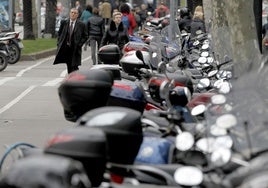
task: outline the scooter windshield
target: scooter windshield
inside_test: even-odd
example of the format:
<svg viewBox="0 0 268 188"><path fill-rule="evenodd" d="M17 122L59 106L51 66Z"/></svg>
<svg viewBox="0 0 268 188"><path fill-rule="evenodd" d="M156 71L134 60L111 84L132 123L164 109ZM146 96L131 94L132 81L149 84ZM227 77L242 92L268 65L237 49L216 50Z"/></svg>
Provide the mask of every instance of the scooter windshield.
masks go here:
<svg viewBox="0 0 268 188"><path fill-rule="evenodd" d="M261 4L258 4L258 1L230 1L223 3L218 3L215 1L208 7L204 6L206 25L206 29L211 33L213 45L213 50L219 61L221 62L227 54L232 59L234 64L233 72L232 89L231 93L228 95L228 99L232 105L232 112L238 119L238 123L233 129L236 141L235 150L247 156L255 155L256 153L268 150L268 141L267 137L268 131L267 127L268 105L268 86L267 75L268 71L267 64L268 59L266 54L261 50L261 41L259 38L262 24L255 18L262 17L255 12L263 12L255 10L261 9ZM240 11L236 11L233 7L239 7ZM210 7L213 6L213 11Z"/></svg>

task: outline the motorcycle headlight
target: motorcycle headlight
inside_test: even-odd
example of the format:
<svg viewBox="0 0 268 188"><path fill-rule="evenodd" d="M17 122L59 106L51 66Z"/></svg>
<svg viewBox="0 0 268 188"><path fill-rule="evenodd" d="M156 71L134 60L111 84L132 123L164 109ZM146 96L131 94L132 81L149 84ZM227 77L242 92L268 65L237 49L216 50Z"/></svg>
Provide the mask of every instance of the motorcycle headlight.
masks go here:
<svg viewBox="0 0 268 188"><path fill-rule="evenodd" d="M203 78L200 80L199 81L197 85L197 88L202 90L203 89L208 88L209 87L211 83L209 79L207 78Z"/></svg>
<svg viewBox="0 0 268 188"><path fill-rule="evenodd" d="M221 94L216 94L218 95L213 95L211 98L211 103L215 105L220 105L225 103L226 101L226 97L225 96Z"/></svg>
<svg viewBox="0 0 268 188"><path fill-rule="evenodd" d="M227 148L219 148L214 151L213 152L211 155L211 162L216 166L222 166L228 163L231 159L231 150Z"/></svg>
<svg viewBox="0 0 268 188"><path fill-rule="evenodd" d="M186 151L190 149L194 144L194 138L192 134L188 132L183 132L177 136L176 137L176 148L181 151Z"/></svg>
<svg viewBox="0 0 268 188"><path fill-rule="evenodd" d="M231 114L225 114L217 118L216 123L216 125L222 128L223 128L227 129L232 127L236 125L237 124L237 120L235 116Z"/></svg>
<svg viewBox="0 0 268 188"><path fill-rule="evenodd" d="M225 148L230 149L233 145L233 139L228 135L224 135L226 136L220 136L216 138L215 143L215 148Z"/></svg>
<svg viewBox="0 0 268 188"><path fill-rule="evenodd" d="M215 140L215 138L211 137L206 137L208 138L203 138L199 139L196 143L197 148L206 153L212 153L215 149L215 144L214 146Z"/></svg>
<svg viewBox="0 0 268 188"><path fill-rule="evenodd" d="M209 53L207 51L203 51L201 54L201 57L208 57Z"/></svg>
<svg viewBox="0 0 268 188"><path fill-rule="evenodd" d="M202 171L198 168L193 166L185 166L177 169L174 174L174 178L176 182L180 185L187 186L196 186L203 182L203 175Z"/></svg>
<svg viewBox="0 0 268 188"><path fill-rule="evenodd" d="M206 109L206 106L203 104L202 104L195 106L191 111L191 115L196 116L204 113Z"/></svg>

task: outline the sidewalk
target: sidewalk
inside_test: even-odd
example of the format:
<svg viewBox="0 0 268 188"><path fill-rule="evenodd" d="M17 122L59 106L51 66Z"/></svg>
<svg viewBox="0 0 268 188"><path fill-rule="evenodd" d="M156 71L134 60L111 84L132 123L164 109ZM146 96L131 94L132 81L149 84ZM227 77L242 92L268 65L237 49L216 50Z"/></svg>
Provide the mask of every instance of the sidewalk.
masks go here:
<svg viewBox="0 0 268 188"><path fill-rule="evenodd" d="M20 59L20 61L28 61L37 60L43 58L47 58L45 57L56 55L56 52L57 48L53 48L55 49L52 49L36 53L26 55L22 55Z"/></svg>

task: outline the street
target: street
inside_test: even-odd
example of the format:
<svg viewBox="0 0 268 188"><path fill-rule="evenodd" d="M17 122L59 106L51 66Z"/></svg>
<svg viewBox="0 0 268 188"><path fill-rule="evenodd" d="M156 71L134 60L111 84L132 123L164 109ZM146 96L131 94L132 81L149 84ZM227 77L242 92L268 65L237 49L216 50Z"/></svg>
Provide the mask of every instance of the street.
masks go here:
<svg viewBox="0 0 268 188"><path fill-rule="evenodd" d="M60 103L57 91L58 86L67 74L65 64L52 65L55 56L51 56L46 58L34 61L20 61L14 65L10 65L2 72L0 72L0 136L0 151L1 157L5 150L4 145L10 145L19 142L26 142L41 147L45 146L47 140L55 133L60 130L74 126L75 124L64 119L63 109ZM90 56L90 47L87 51L83 51L82 60L82 65L79 69L89 69L92 64Z"/></svg>

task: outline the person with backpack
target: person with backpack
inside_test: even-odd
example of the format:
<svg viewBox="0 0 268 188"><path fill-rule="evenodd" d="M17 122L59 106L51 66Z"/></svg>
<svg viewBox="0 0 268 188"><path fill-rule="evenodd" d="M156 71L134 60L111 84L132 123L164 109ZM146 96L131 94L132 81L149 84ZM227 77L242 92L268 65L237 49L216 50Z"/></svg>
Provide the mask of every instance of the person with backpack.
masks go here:
<svg viewBox="0 0 268 188"><path fill-rule="evenodd" d="M133 35L133 30L136 28L137 24L135 20L135 18L133 14L131 13L130 8L126 3L123 3L119 8L119 10L122 14L122 21L123 25L127 28L128 32L129 35Z"/></svg>

